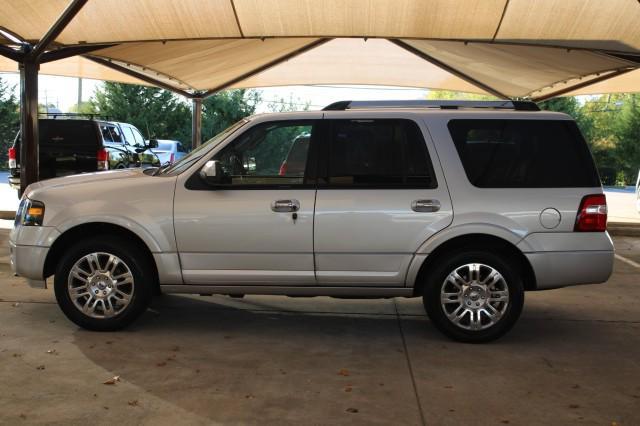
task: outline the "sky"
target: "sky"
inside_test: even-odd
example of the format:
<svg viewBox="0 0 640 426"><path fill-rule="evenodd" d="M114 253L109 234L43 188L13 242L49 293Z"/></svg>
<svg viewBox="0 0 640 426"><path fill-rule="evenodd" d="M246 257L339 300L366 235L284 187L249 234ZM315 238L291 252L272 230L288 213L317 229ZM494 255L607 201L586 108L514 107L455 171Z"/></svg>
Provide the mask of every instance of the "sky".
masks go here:
<svg viewBox="0 0 640 426"><path fill-rule="evenodd" d="M262 102L257 108L257 112L267 112L269 103L278 102L282 99L293 102L302 110L307 103L310 110L318 110L333 102L343 100L367 100L424 99L429 90L424 89L392 87L382 86L352 86L321 85L317 86L291 86L264 88L256 88L262 93ZM78 78L39 75L39 103L56 105L62 112L68 112L70 107L77 103L78 95ZM102 84L100 81L83 79L82 84L82 98L85 102L90 99L97 88ZM19 75L14 73L0 73L0 77L11 85L15 86L17 95L19 87Z"/></svg>

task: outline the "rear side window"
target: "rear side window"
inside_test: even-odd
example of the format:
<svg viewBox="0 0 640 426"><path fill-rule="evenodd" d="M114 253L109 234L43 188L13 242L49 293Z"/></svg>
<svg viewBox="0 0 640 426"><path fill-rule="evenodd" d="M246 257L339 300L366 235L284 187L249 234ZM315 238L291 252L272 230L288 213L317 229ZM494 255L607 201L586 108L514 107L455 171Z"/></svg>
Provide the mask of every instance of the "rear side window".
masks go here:
<svg viewBox="0 0 640 426"><path fill-rule="evenodd" d="M482 188L541 188L564 187L593 187L600 186L600 181L588 148L575 122L563 120L450 120L448 127L468 178L474 186Z"/></svg>
<svg viewBox="0 0 640 426"><path fill-rule="evenodd" d="M410 120L394 119L359 120L331 120L331 129L327 178L330 187L368 187L372 188L399 187L436 188L437 184L425 142L417 124Z"/></svg>
<svg viewBox="0 0 640 426"><path fill-rule="evenodd" d="M39 140L41 145L76 146L98 146L99 142L95 127L95 122L87 120L40 120L39 125Z"/></svg>

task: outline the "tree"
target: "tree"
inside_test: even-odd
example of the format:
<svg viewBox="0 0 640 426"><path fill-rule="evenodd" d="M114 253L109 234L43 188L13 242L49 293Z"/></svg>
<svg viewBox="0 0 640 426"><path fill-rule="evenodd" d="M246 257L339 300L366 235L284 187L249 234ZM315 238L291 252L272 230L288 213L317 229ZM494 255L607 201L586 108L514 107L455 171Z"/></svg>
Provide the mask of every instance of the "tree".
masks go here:
<svg viewBox="0 0 640 426"><path fill-rule="evenodd" d="M257 105L262 100L258 91L241 89L220 92L203 100L203 113L202 140L206 141L236 122L254 113Z"/></svg>
<svg viewBox="0 0 640 426"><path fill-rule="evenodd" d="M185 100L166 90L144 86L105 82L103 87L98 90L91 101L94 106L94 112L108 116L114 120L133 124L144 134L151 138L179 140L189 147L191 139L191 105ZM205 141L239 120L254 113L256 105L260 102L259 92L247 90L228 90L209 97L203 101L202 139Z"/></svg>
<svg viewBox="0 0 640 426"><path fill-rule="evenodd" d="M465 92L444 90L430 90L427 94L426 98L429 100L494 100L498 99L495 96Z"/></svg>
<svg viewBox="0 0 640 426"><path fill-rule="evenodd" d="M616 140L615 153L619 169L618 181L622 184L628 184L635 183L640 167L640 95L636 94L626 94L611 126L614 136Z"/></svg>
<svg viewBox="0 0 640 426"><path fill-rule="evenodd" d="M19 105L14 88L10 86L0 78L0 169L6 169L8 160L7 156L9 148L12 144L16 134L19 129Z"/></svg>
<svg viewBox="0 0 640 426"><path fill-rule="evenodd" d="M152 87L109 82L105 82L102 88L97 90L91 102L95 105L95 111L116 121L126 122L134 125L148 138L172 139L184 142L191 139L191 132L190 127L191 117L189 105L169 91Z"/></svg>

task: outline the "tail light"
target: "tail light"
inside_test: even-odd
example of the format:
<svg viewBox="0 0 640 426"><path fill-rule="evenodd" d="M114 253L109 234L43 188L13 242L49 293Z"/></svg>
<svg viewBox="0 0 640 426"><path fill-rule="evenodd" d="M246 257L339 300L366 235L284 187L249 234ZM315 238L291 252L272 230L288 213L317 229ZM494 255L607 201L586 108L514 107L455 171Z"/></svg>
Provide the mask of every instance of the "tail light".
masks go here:
<svg viewBox="0 0 640 426"><path fill-rule="evenodd" d="M606 231L607 217L607 208L606 199L604 194L586 195L582 200L579 208L574 229L574 231L581 232L602 232Z"/></svg>
<svg viewBox="0 0 640 426"><path fill-rule="evenodd" d="M11 168L17 168L16 154L16 150L14 147L10 147L8 151L8 167Z"/></svg>
<svg viewBox="0 0 640 426"><path fill-rule="evenodd" d="M285 160L281 165L279 171L279 176L285 176L287 172L287 167L288 169L287 163Z"/></svg>
<svg viewBox="0 0 640 426"><path fill-rule="evenodd" d="M97 170L100 171L108 170L109 168L108 155L108 151L103 148L97 151Z"/></svg>
<svg viewBox="0 0 640 426"><path fill-rule="evenodd" d="M170 158L169 161L171 164L174 163L175 158L175 154L173 152L170 154Z"/></svg>

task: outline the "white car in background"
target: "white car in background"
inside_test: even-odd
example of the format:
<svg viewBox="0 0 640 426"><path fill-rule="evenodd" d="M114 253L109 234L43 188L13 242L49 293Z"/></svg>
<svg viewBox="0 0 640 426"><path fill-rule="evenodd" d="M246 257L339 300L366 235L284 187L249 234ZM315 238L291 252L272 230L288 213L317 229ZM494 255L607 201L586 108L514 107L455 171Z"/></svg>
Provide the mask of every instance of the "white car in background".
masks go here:
<svg viewBox="0 0 640 426"><path fill-rule="evenodd" d="M182 143L174 140L170 140L158 139L158 147L152 150L158 157L161 165L167 164L171 164L179 160L184 157L187 153L187 151Z"/></svg>

